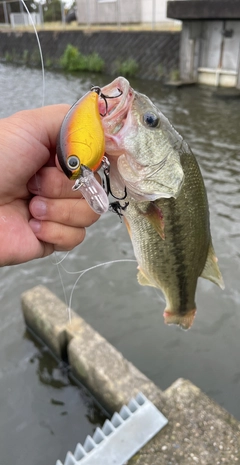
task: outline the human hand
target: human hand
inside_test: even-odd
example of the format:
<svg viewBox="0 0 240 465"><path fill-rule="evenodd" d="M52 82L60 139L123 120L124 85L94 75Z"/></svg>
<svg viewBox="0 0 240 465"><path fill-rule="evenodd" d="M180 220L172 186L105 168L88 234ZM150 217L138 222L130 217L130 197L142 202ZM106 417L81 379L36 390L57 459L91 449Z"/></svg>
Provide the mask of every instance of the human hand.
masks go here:
<svg viewBox="0 0 240 465"><path fill-rule="evenodd" d="M67 105L55 105L33 110L22 111L0 121L0 144L1 148L0 157L0 266L16 264L49 255L54 251L69 251L84 240L85 234L85 227L89 226L98 219L98 215L93 211L82 197L79 191L72 191L71 187L72 183L55 165L56 143L58 133L63 119L69 108Z"/></svg>

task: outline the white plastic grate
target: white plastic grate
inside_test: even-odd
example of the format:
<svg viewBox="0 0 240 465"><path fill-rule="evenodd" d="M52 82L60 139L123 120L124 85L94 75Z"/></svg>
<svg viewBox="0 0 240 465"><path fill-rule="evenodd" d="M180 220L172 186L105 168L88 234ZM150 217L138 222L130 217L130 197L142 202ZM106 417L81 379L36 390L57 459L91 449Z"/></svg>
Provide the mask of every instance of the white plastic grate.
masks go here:
<svg viewBox="0 0 240 465"><path fill-rule="evenodd" d="M106 420L102 428L97 428L92 438L88 435L83 445L77 444L74 454L68 451L64 464L58 459L56 465L123 465L135 454L158 432L169 422L166 418L141 392L136 397L131 399L128 405L124 405L121 409L119 413L115 412L110 420Z"/></svg>

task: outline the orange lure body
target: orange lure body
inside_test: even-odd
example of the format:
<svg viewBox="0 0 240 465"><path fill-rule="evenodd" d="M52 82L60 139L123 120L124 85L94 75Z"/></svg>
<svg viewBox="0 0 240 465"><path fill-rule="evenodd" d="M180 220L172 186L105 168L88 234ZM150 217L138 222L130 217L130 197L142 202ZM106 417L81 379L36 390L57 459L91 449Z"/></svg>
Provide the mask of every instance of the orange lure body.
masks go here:
<svg viewBox="0 0 240 465"><path fill-rule="evenodd" d="M72 106L64 119L60 130L57 151L58 159L61 166L66 175L71 179L77 179L81 174L81 164L95 172L100 166L105 152L105 139L98 106L99 95L96 91L92 90L85 95Z"/></svg>

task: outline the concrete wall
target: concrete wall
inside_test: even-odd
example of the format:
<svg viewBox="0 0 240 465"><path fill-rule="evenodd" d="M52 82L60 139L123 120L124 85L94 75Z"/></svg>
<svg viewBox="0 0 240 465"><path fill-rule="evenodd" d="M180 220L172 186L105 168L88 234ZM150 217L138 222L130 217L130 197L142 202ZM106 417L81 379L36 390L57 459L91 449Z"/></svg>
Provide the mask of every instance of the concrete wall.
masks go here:
<svg viewBox="0 0 240 465"><path fill-rule="evenodd" d="M238 87L240 79L240 20L236 21L229 20L227 21L218 20L214 21L202 21L184 21L182 32L180 54L180 72L181 78L185 81L194 79L201 83L211 85L218 85L226 87Z"/></svg>
<svg viewBox="0 0 240 465"><path fill-rule="evenodd" d="M240 21L232 21L228 20L223 25L223 21L206 21L202 22L202 51L200 63L202 67L216 68L220 65L224 69L235 71L237 70L240 50ZM230 37L222 35L224 30L229 33ZM221 57L221 48L223 38L224 40L222 55L222 60Z"/></svg>
<svg viewBox="0 0 240 465"><path fill-rule="evenodd" d="M67 45L71 44L77 47L83 54L87 55L95 51L102 57L105 62L105 68L106 74L115 75L115 63L117 59L123 61L129 58L134 58L140 67L136 77L153 80L158 80L168 77L172 70L178 70L179 66L179 55L180 33L147 31L139 32L110 32L102 31L90 33L85 33L82 31L65 31L61 32L45 31L40 31L39 36L45 60L49 58L53 60L59 60ZM29 50L29 54L35 54L39 56L37 49L36 37L33 33L23 32L0 32L0 59L4 59L6 52L15 54L16 58L22 56L25 50Z"/></svg>
<svg viewBox="0 0 240 465"><path fill-rule="evenodd" d="M201 30L201 21L189 22L185 21L183 25L181 37L180 58L180 76L183 81L197 80L199 63L201 50L200 44Z"/></svg>

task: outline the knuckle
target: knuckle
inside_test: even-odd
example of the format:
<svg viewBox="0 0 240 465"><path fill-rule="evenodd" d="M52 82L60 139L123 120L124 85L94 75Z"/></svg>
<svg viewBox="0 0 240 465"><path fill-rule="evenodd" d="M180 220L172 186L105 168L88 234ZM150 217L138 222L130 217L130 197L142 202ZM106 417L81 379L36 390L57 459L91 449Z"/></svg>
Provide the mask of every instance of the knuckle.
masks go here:
<svg viewBox="0 0 240 465"><path fill-rule="evenodd" d="M56 247L61 248L61 250L68 251L72 250L72 249L78 245L84 240L86 233L85 228L70 228L67 232L64 227L60 227L62 228L59 228L58 236L57 236L55 241Z"/></svg>

